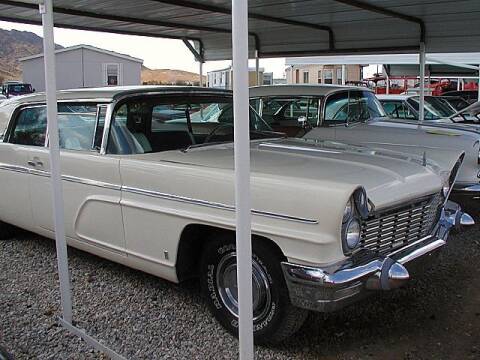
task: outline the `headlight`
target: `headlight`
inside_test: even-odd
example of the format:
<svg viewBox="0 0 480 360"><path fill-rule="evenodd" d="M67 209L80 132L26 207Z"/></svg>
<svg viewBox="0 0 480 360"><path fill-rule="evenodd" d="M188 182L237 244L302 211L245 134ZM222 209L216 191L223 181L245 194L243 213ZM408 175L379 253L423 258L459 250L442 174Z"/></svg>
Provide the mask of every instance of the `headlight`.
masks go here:
<svg viewBox="0 0 480 360"><path fill-rule="evenodd" d="M360 223L357 219L353 218L348 224L346 228L345 235L345 243L348 250L351 251L353 250L359 245L361 232Z"/></svg>
<svg viewBox="0 0 480 360"><path fill-rule="evenodd" d="M353 200L351 197L348 201L344 210L343 218L342 222L345 223L352 217L353 213L354 206L353 204Z"/></svg>

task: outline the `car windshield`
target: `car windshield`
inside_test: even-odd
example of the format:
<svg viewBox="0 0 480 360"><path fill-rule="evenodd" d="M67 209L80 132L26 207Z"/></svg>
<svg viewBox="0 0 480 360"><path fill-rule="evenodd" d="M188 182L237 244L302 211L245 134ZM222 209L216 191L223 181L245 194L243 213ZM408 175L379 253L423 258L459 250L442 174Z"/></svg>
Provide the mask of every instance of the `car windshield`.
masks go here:
<svg viewBox="0 0 480 360"><path fill-rule="evenodd" d="M442 118L447 118L455 114L455 109L445 101L440 98L431 96L425 96L425 120L438 120ZM411 97L407 101L418 113L419 109L419 96Z"/></svg>
<svg viewBox="0 0 480 360"><path fill-rule="evenodd" d="M32 88L30 84L11 84L9 85L8 86L8 93L11 94L25 94L30 93L32 92Z"/></svg>
<svg viewBox="0 0 480 360"><path fill-rule="evenodd" d="M348 123L363 122L372 119L386 117L385 111L379 101L374 94L369 91L353 90L335 93L327 97L324 116L324 123L328 125L332 125Z"/></svg>
<svg viewBox="0 0 480 360"><path fill-rule="evenodd" d="M129 100L120 105L115 111L111 128L107 150L110 153L124 154L157 152L190 148L194 146L233 141L233 106L231 97L184 96L180 97L173 96L168 100L164 98L145 98ZM250 107L250 139L279 137L279 133L273 133L271 127Z"/></svg>

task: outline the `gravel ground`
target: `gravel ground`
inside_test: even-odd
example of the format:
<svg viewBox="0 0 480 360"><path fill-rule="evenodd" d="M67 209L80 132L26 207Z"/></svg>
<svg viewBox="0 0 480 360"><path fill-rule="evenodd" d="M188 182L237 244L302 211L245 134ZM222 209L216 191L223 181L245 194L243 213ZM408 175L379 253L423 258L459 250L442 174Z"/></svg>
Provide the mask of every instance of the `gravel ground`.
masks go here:
<svg viewBox="0 0 480 360"><path fill-rule="evenodd" d="M480 359L480 226L475 226L465 231L452 235L450 245L421 279L415 280L406 288L393 292L379 294L338 313L330 314L311 314L301 331L288 342L276 347L256 347L256 358L264 359ZM74 315L78 326L130 359L237 359L237 341L223 330L210 315L200 296L198 285L195 281L177 285L70 248L69 255L73 287ZM54 242L30 233L22 233L14 240L0 241L0 343L19 359L106 359L104 355L94 351L80 339L59 327L56 319L59 315L59 295Z"/></svg>

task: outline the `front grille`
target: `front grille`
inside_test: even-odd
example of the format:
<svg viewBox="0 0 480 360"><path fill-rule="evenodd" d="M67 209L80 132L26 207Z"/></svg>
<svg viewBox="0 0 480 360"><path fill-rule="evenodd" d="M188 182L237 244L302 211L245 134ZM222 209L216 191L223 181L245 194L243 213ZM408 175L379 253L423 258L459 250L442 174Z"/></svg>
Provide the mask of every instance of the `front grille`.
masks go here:
<svg viewBox="0 0 480 360"><path fill-rule="evenodd" d="M379 213L365 220L362 225L361 248L372 250L383 255L387 255L393 251L398 249L429 235L433 227L439 218L440 212L440 207L443 202L442 196L439 194L430 196L408 205L399 207Z"/></svg>

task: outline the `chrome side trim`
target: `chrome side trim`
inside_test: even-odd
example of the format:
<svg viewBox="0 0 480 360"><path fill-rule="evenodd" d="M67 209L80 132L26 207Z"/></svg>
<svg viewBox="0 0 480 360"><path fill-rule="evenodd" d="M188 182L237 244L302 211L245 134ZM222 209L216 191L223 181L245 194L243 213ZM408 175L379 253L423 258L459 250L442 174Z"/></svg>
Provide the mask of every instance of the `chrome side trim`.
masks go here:
<svg viewBox="0 0 480 360"><path fill-rule="evenodd" d="M62 180L69 182L76 183L103 188L112 190L121 191L158 198L208 207L234 212L236 207L230 205L176 195L149 190L146 190L117 184L113 184L90 179L67 175L62 175ZM298 217L270 212L252 209L251 213L254 215L309 224L318 224L318 220ZM0 164L0 169L24 173L28 173L36 176L49 177L50 173L46 171L20 166L4 164Z"/></svg>
<svg viewBox="0 0 480 360"><path fill-rule="evenodd" d="M235 211L235 207L233 206L221 203L213 202L176 195L158 192L156 191L140 189L132 187L126 186L122 186L122 190L126 192L142 195L154 197L174 201L199 205L207 207L220 209L228 211ZM255 215L279 219L303 223L310 224L318 224L318 220L312 219L303 218L287 215L252 209L251 213Z"/></svg>
<svg viewBox="0 0 480 360"><path fill-rule="evenodd" d="M120 186L122 185L108 183L95 180L66 175L62 175L62 180L69 182L82 184L92 186L114 190L120 191L122 187Z"/></svg>
<svg viewBox="0 0 480 360"><path fill-rule="evenodd" d="M316 153L320 153L339 154L343 151L330 149L314 148L303 147L301 146L289 145L270 143L262 143L258 145L259 149L274 150L282 150L288 152L299 152L310 153L308 152Z"/></svg>
<svg viewBox="0 0 480 360"><path fill-rule="evenodd" d="M21 166L5 164L0 164L0 170L4 170L16 172L23 173L28 173L28 168Z"/></svg>
<svg viewBox="0 0 480 360"><path fill-rule="evenodd" d="M473 193L477 193L480 192L480 184L455 184L453 188L453 191Z"/></svg>

